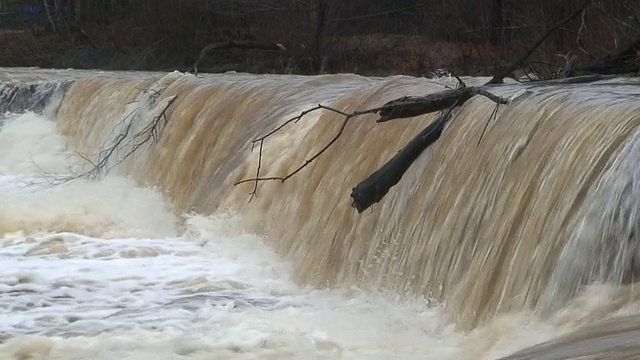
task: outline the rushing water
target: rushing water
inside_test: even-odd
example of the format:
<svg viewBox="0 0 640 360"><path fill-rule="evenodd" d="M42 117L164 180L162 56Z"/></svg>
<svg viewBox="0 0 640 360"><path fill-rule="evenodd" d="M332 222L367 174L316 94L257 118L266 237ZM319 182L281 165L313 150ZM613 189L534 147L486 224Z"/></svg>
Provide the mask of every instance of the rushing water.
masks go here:
<svg viewBox="0 0 640 360"><path fill-rule="evenodd" d="M257 152L250 152L250 141L305 109L320 103L348 111L377 106L396 97L432 92L455 84L450 79L368 78L345 74L313 77L226 74L201 77L179 74L4 69L0 74L0 200L0 359L495 359L545 341L553 341L512 355L513 359L626 358L638 356L640 295L633 283L638 269L640 123L635 82L615 80L588 85L507 85L494 90L515 100L501 109L482 136L494 104L483 98L473 99L459 110L439 141L427 150L386 198L361 215L349 206L349 190L382 164L434 117L430 115L376 125L371 116L353 120L342 137L319 159L286 183L261 183L257 197L248 203L252 183L234 187L233 182L256 174ZM268 139L263 152L264 175L282 175L296 168L333 136L341 121L335 114L315 113ZM73 179L119 139L123 139L109 164L111 172L96 179ZM126 158L136 138L166 107L167 122L155 143L145 145ZM484 79L465 79L472 84Z"/></svg>

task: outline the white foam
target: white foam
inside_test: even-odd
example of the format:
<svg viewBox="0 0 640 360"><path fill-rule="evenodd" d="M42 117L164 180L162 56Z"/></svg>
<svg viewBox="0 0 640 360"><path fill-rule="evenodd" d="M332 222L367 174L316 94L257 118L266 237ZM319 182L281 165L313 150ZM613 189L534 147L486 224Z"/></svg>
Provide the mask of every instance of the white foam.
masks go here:
<svg viewBox="0 0 640 360"><path fill-rule="evenodd" d="M24 114L10 116L0 130L0 175L15 174L32 174L57 173L66 171L69 163L69 158L63 138L57 133L55 123L34 113L29 112Z"/></svg>
<svg viewBox="0 0 640 360"><path fill-rule="evenodd" d="M299 358L311 357L385 359L401 353L412 359L429 345L432 353L450 353L455 346L435 346L443 340L436 329L439 310L398 304L367 294L347 295L337 291L318 291L300 288L290 281L290 265L275 255L261 237L243 232L241 220L232 216L207 217L195 215L185 218L182 227L158 191L138 187L128 179L113 176L94 182L77 180L52 186L45 173L63 174L73 159L52 122L33 113L9 117L0 132L0 146L10 155L2 158L3 174L0 178L0 314L0 339L7 339L0 347L0 359L111 359L115 357L124 359Z"/></svg>
<svg viewBox="0 0 640 360"><path fill-rule="evenodd" d="M54 123L34 113L8 117L0 132L0 172L0 330L0 360L92 360L280 359L490 359L552 337L567 329L534 321L525 314L499 319L469 334L457 333L444 323L443 309L421 300L411 302L351 289L316 290L297 287L290 279L291 266L272 252L264 238L244 232L241 219L233 216L191 216L180 220L157 190L137 187L132 181L114 175L97 182L73 181L52 187L44 173L64 174L75 157L67 152L63 138L56 133Z"/></svg>
<svg viewBox="0 0 640 360"><path fill-rule="evenodd" d="M153 236L160 237L177 235L177 219L157 191L135 187L131 181L117 176L110 176L106 179L96 182L80 180L49 187L47 182L33 182L33 178L13 177L0 177L0 195L3 205L0 209L0 235L17 231L29 233L71 231L93 236L110 237L140 236L144 237Z"/></svg>
<svg viewBox="0 0 640 360"><path fill-rule="evenodd" d="M400 353L414 359L430 342L433 347L443 341L437 330L438 310L392 303L381 297L364 295L346 296L336 291L316 291L300 289L289 281L289 266L272 253L259 236L241 233L236 218L208 218L197 216L188 220L188 230L182 237L162 239L103 239L68 233L26 237L18 235L4 237L0 251L0 301L0 335L14 338L0 347L0 355L44 352L53 358L78 359L93 353L101 360L126 355L131 359L177 359L186 354L196 359L211 356L246 358L279 354L278 358L305 358L317 353L332 358L388 358ZM456 349L451 346L441 346L431 351L447 353Z"/></svg>

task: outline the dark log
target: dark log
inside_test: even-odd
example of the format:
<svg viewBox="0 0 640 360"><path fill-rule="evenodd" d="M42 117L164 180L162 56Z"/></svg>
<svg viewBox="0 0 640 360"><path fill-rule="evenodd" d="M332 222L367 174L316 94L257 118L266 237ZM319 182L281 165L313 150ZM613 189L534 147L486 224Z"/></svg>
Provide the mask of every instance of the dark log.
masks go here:
<svg viewBox="0 0 640 360"><path fill-rule="evenodd" d="M393 186L395 186L419 155L439 138L454 109L462 105L469 99L477 95L485 96L498 104L506 104L508 100L495 95L479 87L462 87L454 90L449 90L418 97L404 97L389 102L382 106L379 111L380 119L376 122L384 122L394 119L412 117L442 110L446 110L439 118L424 129L384 165L352 189L352 206L360 213L381 200Z"/></svg>
<svg viewBox="0 0 640 360"><path fill-rule="evenodd" d="M408 118L430 113L444 110L456 104L461 104L476 94L471 87L463 87L456 89L443 91L423 96L414 96L410 97L406 96L386 103L381 107L378 113L380 117L376 122L380 123L395 119L404 118Z"/></svg>
<svg viewBox="0 0 640 360"><path fill-rule="evenodd" d="M373 111L381 117L376 122L380 123L396 119L413 117L444 110L455 106L459 106L474 96L479 95L486 97L497 103L506 104L508 100L492 94L481 87L462 87L457 89L447 90L423 96L406 96L388 102ZM366 111L362 113L367 113L372 111Z"/></svg>
<svg viewBox="0 0 640 360"><path fill-rule="evenodd" d="M638 63L640 47L640 36L634 39L634 40L619 47L607 54L581 66L576 66L573 70L580 72L587 72L599 74L616 74L635 71L637 72L639 69ZM573 72L568 74L573 76Z"/></svg>
<svg viewBox="0 0 640 360"><path fill-rule="evenodd" d="M351 190L352 206L360 213L381 200L393 186L395 186L419 155L439 138L454 109L461 105L474 96L479 95L486 97L498 104L507 104L508 100L490 93L486 90L496 85L488 85L480 87L464 87L453 90L448 90L424 96L404 97L390 101L374 111L380 115L379 123L395 119L412 117L437 111L446 110L439 118L424 129L384 165ZM614 76L598 75L593 75L566 79L562 79L540 82L539 85L568 84L579 84L614 78Z"/></svg>
<svg viewBox="0 0 640 360"><path fill-rule="evenodd" d="M595 82L600 81L613 79L619 77L616 75L601 75L597 74L595 75L587 75L565 78L535 82L530 84L531 87L553 85L562 85L583 84Z"/></svg>
<svg viewBox="0 0 640 360"><path fill-rule="evenodd" d="M504 0L493 0L491 3L490 18L490 22L491 26L489 32L489 38L491 45L498 46L502 45L505 40L504 36L505 32L505 22L507 10L506 9Z"/></svg>
<svg viewBox="0 0 640 360"><path fill-rule="evenodd" d="M439 138L455 107L451 107L435 121L424 129L393 157L380 168L352 189L351 196L353 200L351 206L361 213L382 199L394 185L396 185L414 161L418 158L421 153Z"/></svg>

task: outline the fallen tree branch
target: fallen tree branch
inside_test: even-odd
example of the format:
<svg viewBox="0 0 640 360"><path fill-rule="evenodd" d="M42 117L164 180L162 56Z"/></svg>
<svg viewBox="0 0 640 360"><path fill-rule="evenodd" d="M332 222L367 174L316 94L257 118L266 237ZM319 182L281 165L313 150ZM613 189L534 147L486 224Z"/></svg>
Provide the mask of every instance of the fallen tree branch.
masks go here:
<svg viewBox="0 0 640 360"><path fill-rule="evenodd" d="M141 118L139 107L128 113L124 117L113 130L109 137L111 140L109 145L103 145L97 155L97 159L93 160L87 154L76 154L90 165L90 169L80 173L76 174L62 176L48 175L46 178L48 183L52 185L56 185L70 182L78 179L93 180L98 180L106 175L113 169L145 146L149 146L157 142L160 133L168 123L167 112L177 99L177 94L164 99L165 103L159 113L150 120L148 124L139 131L133 132L135 122ZM128 149L123 156L117 156L123 149ZM114 130L119 127L118 131Z"/></svg>
<svg viewBox="0 0 640 360"><path fill-rule="evenodd" d="M499 105L509 103L509 99L503 98L477 87L469 87L455 90L465 90L458 94L458 98L449 106L443 112L435 121L426 127L385 164L351 190L352 206L360 213L381 200L388 192L394 186L398 183L404 174L418 157L441 136L442 132L452 116L454 110L460 106L473 96L480 95L488 98L497 104L481 135L480 141L491 119L497 115ZM441 92L433 95L443 94Z"/></svg>
<svg viewBox="0 0 640 360"><path fill-rule="evenodd" d="M496 98L494 95L480 89L472 87L463 87L458 89L445 91L420 97L404 97L387 102L381 107L348 113L320 104L315 107L308 109L293 117L266 134L252 141L252 151L257 143L259 148L258 163L255 177L237 181L234 185L250 182L254 182L254 187L250 195L250 202L257 194L258 182L263 181L277 181L284 182L302 170L324 153L329 147L335 143L342 134L348 123L353 117L375 113L379 115L378 123L389 121L395 119L413 117L446 109L461 101L465 101L476 94ZM276 133L289 124L297 122L310 113L319 110L327 110L344 116L341 126L333 138L323 147L292 172L284 176L261 177L260 173L262 166L262 158L264 142L267 138Z"/></svg>
<svg viewBox="0 0 640 360"><path fill-rule="evenodd" d="M440 117L424 129L383 166L352 189L352 206L360 213L381 200L398 181L422 152L439 138L445 126L450 119L454 109L460 106L473 97L478 95L483 96L496 103L496 107L485 125L478 141L479 144L488 128L490 123L497 115L499 105L508 104L511 100L495 95L488 91L493 85L478 87L466 87L460 80L462 87L455 89L451 89L423 96L403 97L390 101L379 107L350 113L323 105L319 105L301 112L296 116L289 119L264 135L252 141L252 151L257 143L259 147L258 163L255 177L237 181L234 185L250 182L254 183L253 189L250 194L250 202L257 194L259 183L263 181L276 181L285 182L298 173L322 155L343 133L349 121L354 117L367 114L379 114L376 122L380 123L402 118L408 118L440 111L444 111ZM298 122L308 114L320 110L331 111L344 117L341 126L331 140L294 170L286 175L278 176L261 177L260 173L263 167L262 161L264 141L290 124ZM613 76L594 75L568 79L562 79L537 82L534 86L585 83L613 78ZM519 97L523 92L510 98Z"/></svg>
<svg viewBox="0 0 640 360"><path fill-rule="evenodd" d="M379 113L380 117L377 121L379 123L401 118L408 118L444 110L453 106L462 104L474 96L479 95L486 97L497 103L507 104L509 99L504 99L478 87L463 87L456 89L443 91L423 96L404 97L385 103L382 107L375 109Z"/></svg>
<svg viewBox="0 0 640 360"><path fill-rule="evenodd" d="M173 104L177 98L177 94L168 99L165 106L157 116L153 117L150 123L145 126L142 130L133 135L133 142L128 152L110 167L112 168L120 164L141 148L145 146L150 145L157 142L160 131L166 127L168 120L166 113Z"/></svg>
<svg viewBox="0 0 640 360"><path fill-rule="evenodd" d="M423 96L404 97L388 102L381 107L379 113L380 117L376 122L380 123L401 118L408 118L443 110L452 106L461 101L466 101L474 95L470 87L462 87L457 89L447 90Z"/></svg>
<svg viewBox="0 0 640 360"><path fill-rule="evenodd" d="M544 81L537 82L529 86L536 86L557 85L561 85L584 84L589 83L606 80L610 80L619 77L616 75L604 75L597 74L593 75L587 75L570 77Z"/></svg>
<svg viewBox="0 0 640 360"><path fill-rule="evenodd" d="M426 128L382 168L353 189L352 194L354 200L352 205L360 212L382 199L391 187L395 185L413 162L420 154L425 149L439 137L454 108L461 105L472 97L478 95L484 96L499 104L507 104L509 99L504 99L478 87L466 87L461 81L462 87L417 97L404 97L390 101L380 107L349 113L323 105L319 105L301 112L296 116L289 119L266 134L252 141L252 151L257 143L259 148L257 171L255 177L239 180L234 185L250 182L255 183L250 195L249 202L256 196L259 182L266 181L276 181L285 182L298 173L322 155L328 148L334 144L343 133L349 121L356 116L375 113L380 115L376 122L381 123L395 119L408 118L439 111L445 111L438 120ZM263 148L265 140L286 126L302 119L306 115L317 110L327 110L343 116L344 118L338 131L327 144L291 172L283 176L261 177Z"/></svg>
<svg viewBox="0 0 640 360"><path fill-rule="evenodd" d="M566 75L571 76L576 72L587 72L599 74L610 74L630 72L639 70L639 65L637 61L640 48L640 35L634 39L625 44L618 47L609 53L601 57L595 59L588 63L583 65L576 66Z"/></svg>
<svg viewBox="0 0 640 360"><path fill-rule="evenodd" d="M130 117L124 128L115 138L110 146L100 151L96 162L88 162L92 165L91 169L81 174L73 176L73 178L81 178L91 180L96 180L107 174L110 170L123 162L144 146L152 144L156 142L160 131L165 127L168 121L166 114L168 110L177 99L177 95L168 99L166 104L159 114L153 117L148 125L141 130L131 135L130 134L134 121L137 117L132 113L127 117ZM117 153L126 146L130 149L122 156L114 162L112 161Z"/></svg>
<svg viewBox="0 0 640 360"><path fill-rule="evenodd" d="M329 107L319 104L316 107L303 111L298 115L286 121L282 124L263 136L252 141L252 150L257 142L259 146L259 154L257 170L255 178L243 179L233 184L237 185L248 182L254 182L254 187L250 195L249 203L257 194L258 183L261 181L271 181L276 180L284 182L299 172L324 153L329 147L335 143L342 134L348 123L353 117L378 112L379 108L352 113L348 113ZM325 146L313 155L301 165L292 172L284 176L264 177L260 177L260 173L262 162L262 157L264 141L269 137L277 132L289 124L299 121L306 115L310 113L322 109L337 113L345 117L338 132L335 135Z"/></svg>
<svg viewBox="0 0 640 360"><path fill-rule="evenodd" d="M352 201L351 206L361 213L382 199L394 185L396 185L411 165L425 149L436 141L440 136L446 124L450 120L455 105L448 109L437 119L423 130L394 156L389 161L352 189L351 195Z"/></svg>
<svg viewBox="0 0 640 360"><path fill-rule="evenodd" d="M485 124L482 131L478 141L477 146L479 146L488 128L491 121L496 119L498 113L499 107L501 103L497 102L495 107L492 112L489 118Z"/></svg>

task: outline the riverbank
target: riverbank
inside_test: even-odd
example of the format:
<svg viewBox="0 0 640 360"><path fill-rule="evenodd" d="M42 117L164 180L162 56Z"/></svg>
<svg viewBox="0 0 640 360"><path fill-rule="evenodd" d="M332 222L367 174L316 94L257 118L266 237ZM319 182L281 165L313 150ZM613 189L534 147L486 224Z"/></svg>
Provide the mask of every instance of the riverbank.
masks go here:
<svg viewBox="0 0 640 360"><path fill-rule="evenodd" d="M326 47L324 55L317 57L310 56L300 44L283 43L288 50L282 52L258 50L234 49L211 51L205 56L199 71L215 73L231 71L254 73L297 74L312 75L324 73L353 73L368 76L385 76L399 74L415 76L428 76L439 69L444 68L462 75L488 75L486 70L495 63L495 58L488 55L496 50L470 43L456 43L433 40L418 36L385 35L373 34L372 35L335 38ZM0 31L0 67L28 67L156 71L187 70L199 55L201 45L178 50L171 39L154 36L150 32L134 28L127 32L113 30L101 31L81 30L60 34L42 30L22 28Z"/></svg>

